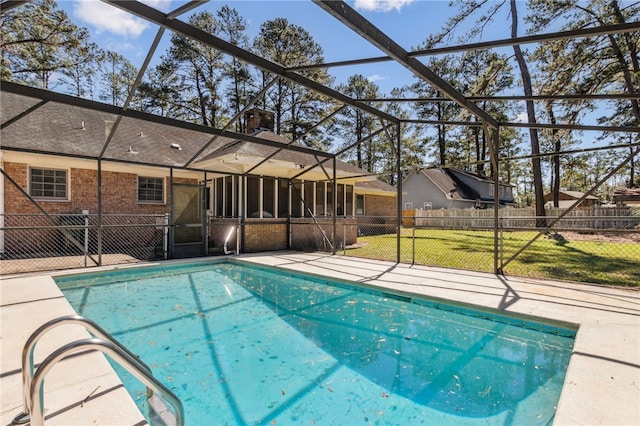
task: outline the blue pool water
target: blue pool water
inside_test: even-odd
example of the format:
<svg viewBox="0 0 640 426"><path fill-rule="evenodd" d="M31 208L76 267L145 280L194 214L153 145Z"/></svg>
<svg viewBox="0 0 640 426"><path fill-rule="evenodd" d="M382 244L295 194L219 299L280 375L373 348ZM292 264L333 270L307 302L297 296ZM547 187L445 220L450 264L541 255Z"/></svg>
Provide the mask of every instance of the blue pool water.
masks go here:
<svg viewBox="0 0 640 426"><path fill-rule="evenodd" d="M369 424L400 425L464 425L551 424L575 338L575 330L378 291L272 269L229 263L192 263L55 278L59 286L77 312L97 322L151 366L155 376L182 399L188 425L274 424L279 425L365 425ZM117 367L125 385L145 413L145 388Z"/></svg>

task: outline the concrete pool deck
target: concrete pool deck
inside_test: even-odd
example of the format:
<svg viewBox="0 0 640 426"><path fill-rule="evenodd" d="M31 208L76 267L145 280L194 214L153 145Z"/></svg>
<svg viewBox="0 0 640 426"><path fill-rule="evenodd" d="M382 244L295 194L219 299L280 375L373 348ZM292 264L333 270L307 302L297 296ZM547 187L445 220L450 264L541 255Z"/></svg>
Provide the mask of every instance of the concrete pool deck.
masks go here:
<svg viewBox="0 0 640 426"><path fill-rule="evenodd" d="M574 325L579 328L554 422L555 425L640 425L640 290L624 289L510 277L467 271L435 268L316 253L275 252L241 256L234 259L352 281L401 293L419 295ZM7 426L22 409L22 396L20 354L25 341L34 330L52 318L75 313L53 281L53 275L113 269L114 266L43 274L34 274L3 277L0 287L0 345L1 367L0 375L1 423ZM87 353L62 361L60 366L52 369L46 380L45 407L46 425L141 425L146 423L104 357L96 353ZM64 326L53 330L43 338L36 352L36 364L62 343L88 335L77 326ZM188 260L206 261L212 258Z"/></svg>

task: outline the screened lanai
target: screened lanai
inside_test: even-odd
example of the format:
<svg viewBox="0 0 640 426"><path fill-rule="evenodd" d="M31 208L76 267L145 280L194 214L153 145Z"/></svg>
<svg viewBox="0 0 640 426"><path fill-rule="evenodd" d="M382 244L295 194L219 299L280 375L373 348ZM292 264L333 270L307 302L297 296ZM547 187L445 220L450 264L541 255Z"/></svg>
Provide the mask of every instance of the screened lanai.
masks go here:
<svg viewBox="0 0 640 426"><path fill-rule="evenodd" d="M472 96L461 92L425 64L424 58L451 53L564 40L623 35L637 39L640 21L602 25L578 30L547 33L412 51L400 44L344 1L316 1L318 16L330 17L345 27L354 38L362 39L382 52L380 57L356 57L344 61L287 68L186 23L182 18L207 2L189 2L167 13L141 2L104 2L156 25L158 31L124 105L113 106L6 81L2 81L2 147L5 165L10 156L41 155L71 164L80 160L92 162L96 178L81 187L95 196L89 215L94 214L95 243L84 244L74 222L61 226L63 244L74 246L93 264L101 264L102 242L114 207L102 201L112 195L102 181L134 167L149 171L144 182L153 196L159 168L168 172L164 200L171 198L172 212L162 214L143 226L170 237L151 236L153 251L163 251L168 258L178 253L163 245L185 244L189 253L205 253L209 239L216 239L214 246L226 253L243 250L294 249L317 249L347 254L349 247L370 249L350 252L356 255L399 262L437 264L434 259L419 260L416 233L438 230L423 241L450 240L457 231L472 228L482 233L483 246L453 252L461 259L453 267L536 276L518 261L545 249L549 235L561 232L585 233L597 231L630 240L608 263L620 264L618 282L629 283L638 277L626 272L638 254L638 228L633 210L610 221L602 217L610 213L598 212L594 218L573 217L577 207L611 176L637 158L640 147L638 123L571 124L505 120L493 116L489 107L491 101L545 102L572 99L623 100L637 106L638 93L500 95L495 97ZM614 166L570 207L542 220L537 205L533 216L507 218L498 205L481 216L437 218L404 211L402 181L408 170L402 170L403 148L400 125L474 127L486 137L489 155L487 167L498 198L501 168L516 158L528 161L571 155L574 151L551 151L512 156L500 152L498 140L505 129L567 130L628 135L630 143L579 149L583 153L614 149L618 156ZM211 47L267 73L273 78L222 128L204 126L132 110L131 101L164 32L178 34ZM229 130L236 121L244 118L272 85L282 78L332 99L335 104L315 126L320 126L340 109L353 109L376 119L379 129L358 139L382 137L392 146L395 188L374 182L376 177L339 159L355 146L347 146L335 152L324 152L270 133L243 134ZM311 68L332 69L355 65L392 63L438 91L438 97L357 99L302 75ZM50 216L57 213L61 204L44 203L16 188L25 186L19 171L3 166L3 241L20 227L7 224L11 201L5 195L11 186L29 202L28 213L44 214L46 226L62 224ZM396 115L383 105L393 104L456 104L468 113L468 121L424 120L416 116ZM24 1L3 1L2 14L20 6ZM250 244L257 234L278 245ZM527 231L523 239L509 241L509 231ZM175 191L185 195L180 208L175 210ZM314 236L296 244L295 236ZM386 236L384 246L379 239L364 240L368 237ZM360 214L378 205L373 214ZM584 275L575 275L574 280L585 280Z"/></svg>

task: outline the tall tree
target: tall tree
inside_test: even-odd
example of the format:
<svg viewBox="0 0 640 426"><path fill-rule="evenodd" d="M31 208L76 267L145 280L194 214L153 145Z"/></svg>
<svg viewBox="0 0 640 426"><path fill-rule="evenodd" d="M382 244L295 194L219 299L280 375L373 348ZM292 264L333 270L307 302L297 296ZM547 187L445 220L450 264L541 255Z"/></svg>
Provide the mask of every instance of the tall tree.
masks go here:
<svg viewBox="0 0 640 426"><path fill-rule="evenodd" d="M124 56L112 51L107 51L101 65L102 84L99 91L98 96L100 100L107 101L113 105L122 106L127 98L137 75L137 70Z"/></svg>
<svg viewBox="0 0 640 426"><path fill-rule="evenodd" d="M343 146L355 145L354 149L346 152L344 157L360 168L370 172L375 172L377 163L380 159L384 157L384 153L377 149L378 140L374 139L363 140L380 127L375 117L356 108L346 108L339 115L337 123ZM379 87L360 74L349 76L348 82L337 86L337 90L355 99L379 98Z"/></svg>
<svg viewBox="0 0 640 426"><path fill-rule="evenodd" d="M551 46L553 55L546 54L545 57L553 57L565 78L574 82L574 92L582 94L601 93L605 91L637 94L640 90L640 61L638 55L640 44L634 33L621 33L561 42L545 43L544 46ZM562 30L571 30L637 21L640 16L640 2L624 2L613 0L593 0L586 2L569 1L561 2L546 0L532 0L530 5L532 12L529 18L534 30L541 31L559 23ZM637 98L613 101L613 112L600 118L598 122L620 126L637 126L640 121L640 106ZM613 143L624 143L627 139L627 135L613 135ZM631 177L634 173L634 162L628 168ZM580 109L582 104L573 107ZM591 103L590 108L598 106ZM631 185L634 179L630 177Z"/></svg>
<svg viewBox="0 0 640 426"><path fill-rule="evenodd" d="M95 43L89 43L87 37L83 38L81 43L69 52L78 59L73 64L61 70L61 81L67 88L67 93L78 97L94 99L94 89L97 84L98 69L105 57L105 52L100 49ZM82 32L87 31L82 28Z"/></svg>
<svg viewBox="0 0 640 426"><path fill-rule="evenodd" d="M181 118L178 106L182 104L179 88L179 76L174 73L172 68L167 68L162 63L147 72L146 79L141 82L138 88L139 98L139 107L141 111L174 118Z"/></svg>
<svg viewBox="0 0 640 426"><path fill-rule="evenodd" d="M225 112L222 93L224 73L224 66L223 55L218 50L178 34L173 34L171 38L171 45L167 53L162 59L161 65L166 72L173 72L177 77L172 88L181 94L180 103L175 109L179 118L200 123L207 126L218 127L221 123L221 119ZM221 23L210 13L205 11L190 16L189 24L208 33L217 34L220 30Z"/></svg>
<svg viewBox="0 0 640 426"><path fill-rule="evenodd" d="M545 216L544 201L544 191L542 177L541 161L539 156L540 152L540 146L538 132L536 128L530 126L529 133L531 147L533 184L534 188L536 217L541 218ZM529 97L533 95L532 80L529 72L529 68L519 44L514 44L513 47L515 57L519 67L523 86L524 95ZM511 38L518 38L518 17L516 0L510 0L510 13L512 18L511 29ZM536 114L534 104L532 100L526 100L526 111L529 124L536 124ZM542 219L537 219L537 226L545 226L547 222Z"/></svg>
<svg viewBox="0 0 640 426"><path fill-rule="evenodd" d="M409 172L424 164L424 159L427 151L424 141L415 125L411 125L407 123L402 123L398 126L393 126L386 132L387 140L387 148L382 163L382 180L392 185L397 185L398 181L402 181ZM408 119L410 115L400 103L393 102L389 102L384 105L384 111L400 119ZM402 98L409 90L406 88L393 88L390 94L392 98ZM396 174L397 164L397 151L396 147L398 135L398 130L400 133L400 175Z"/></svg>
<svg viewBox="0 0 640 426"><path fill-rule="evenodd" d="M0 73L4 79L9 79L47 89L52 85L52 75L60 70L72 67L78 63L77 48L88 40L88 32L80 29L70 20L66 12L57 8L56 2L52 0L33 0L2 14L0 25L0 48L1 54Z"/></svg>
<svg viewBox="0 0 640 426"><path fill-rule="evenodd" d="M310 90L285 80L281 79L266 94L263 105L264 109L273 109L275 116L275 129L276 133L284 134L293 139L297 139L322 118L329 100L322 96ZM293 67L307 65L316 65L324 62L323 49L304 28L291 24L284 18L278 18L264 22L261 26L259 34L254 40L253 45L258 54L271 61L286 67ZM299 71L300 74L321 84L330 85L332 80L324 68ZM269 73L263 70L262 75L263 85L274 77ZM319 134L311 134L302 139L308 145Z"/></svg>
<svg viewBox="0 0 640 426"><path fill-rule="evenodd" d="M223 74L230 82L224 92L226 96L227 104L228 109L235 115L239 113L249 100L248 97L250 92L251 74L248 65L234 57L224 63L223 68ZM220 37L233 44L244 49L249 49L249 42L246 33L246 21L236 10L226 5L218 10L216 15L220 25ZM240 132L244 132L244 124L241 118L236 123L236 131Z"/></svg>
<svg viewBox="0 0 640 426"><path fill-rule="evenodd" d="M482 33L486 25L492 22L502 7L507 4L506 0L501 2L492 2L488 0L463 0L457 3L460 12L449 21L441 32L435 39L441 40L453 33L462 23L470 18L474 13L481 13L481 17L476 21L476 25L467 33L466 39ZM529 136L532 156L531 163L535 201L536 214L539 218L537 225L544 226L546 221L542 218L545 214L544 205L544 192L541 163L539 156L540 152L540 146L538 132L535 127L530 127ZM513 48L515 58L518 66L523 87L523 95L528 96L533 96L533 85L528 63L520 46L516 43ZM511 38L517 38L519 33L519 22L517 4L515 0L510 0L508 10L511 17ZM526 103L526 113L529 124L535 125L537 121L535 107L533 101L529 100Z"/></svg>
<svg viewBox="0 0 640 426"><path fill-rule="evenodd" d="M435 135L431 132L424 133L423 144L435 151L436 164L440 166L451 165L464 161L460 155L462 151L459 147L460 138L455 135L453 127L444 123L446 121L453 121L460 117L461 109L456 103L451 102L438 90L424 80L419 80L410 86L409 90L421 98L442 98L442 101L419 102L415 105L417 116L424 120L433 120L441 123L435 125ZM461 89L459 74L460 69L459 62L459 57L452 55L446 55L438 58L433 57L428 60L427 66L457 89ZM427 40L424 46L432 48L432 40Z"/></svg>
<svg viewBox="0 0 640 426"><path fill-rule="evenodd" d="M491 96L502 92L511 87L513 83L513 76L507 58L492 51L479 50L466 52L461 58L459 75L461 80L463 93L467 96ZM466 137L472 141L474 158L469 157L469 163L475 162L477 173L485 174L485 165L489 155L487 151L489 144L484 129L480 126L467 128ZM477 103L480 107L494 117L500 116L504 118L508 109L507 103L503 101L495 101L491 102L484 100ZM465 121L470 120L477 121L477 117L471 115L467 111L463 111L462 116ZM499 145L505 144L504 135L504 129L501 134L502 140Z"/></svg>

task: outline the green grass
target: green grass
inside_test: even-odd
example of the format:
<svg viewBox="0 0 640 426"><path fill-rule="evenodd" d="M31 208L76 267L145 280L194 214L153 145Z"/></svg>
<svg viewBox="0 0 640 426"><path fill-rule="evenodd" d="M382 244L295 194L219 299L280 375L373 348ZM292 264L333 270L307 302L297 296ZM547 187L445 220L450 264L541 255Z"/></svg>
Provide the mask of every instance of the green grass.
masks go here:
<svg viewBox="0 0 640 426"><path fill-rule="evenodd" d="M595 241L558 241L542 236L504 268L504 274L531 277L621 286L640 287L640 243L630 243ZM415 256L412 229L403 229L401 240L401 263L411 263L415 259L415 264L489 272L493 272L493 256L494 240L492 231L444 230L415 229ZM396 261L396 234L358 237L358 247L346 250L347 255L367 258ZM505 232L503 242L503 260L507 260L535 236L536 232Z"/></svg>

